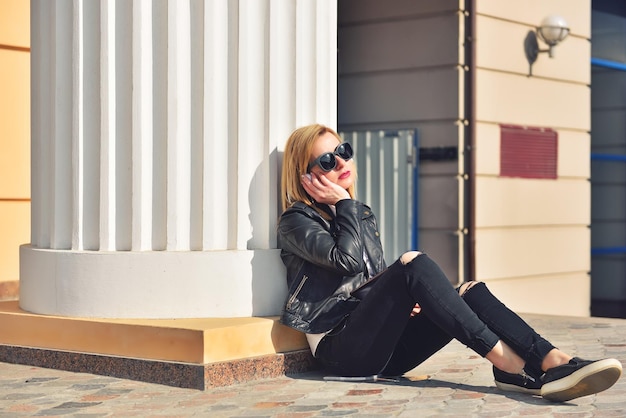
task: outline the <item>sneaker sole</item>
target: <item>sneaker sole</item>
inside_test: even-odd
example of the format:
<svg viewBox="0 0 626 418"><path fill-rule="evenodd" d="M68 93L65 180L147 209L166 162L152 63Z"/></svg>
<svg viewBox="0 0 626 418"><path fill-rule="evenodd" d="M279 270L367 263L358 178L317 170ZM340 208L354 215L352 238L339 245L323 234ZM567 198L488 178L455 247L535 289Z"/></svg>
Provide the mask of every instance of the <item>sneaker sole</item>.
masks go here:
<svg viewBox="0 0 626 418"><path fill-rule="evenodd" d="M609 388L620 378L622 370L622 366L620 362L614 359L605 359L588 365L575 372L570 375L555 381L544 384L541 390L541 396L549 401L561 402L601 392Z"/></svg>
<svg viewBox="0 0 626 418"><path fill-rule="evenodd" d="M504 391L513 392L536 395L541 395L541 389L532 389L526 388L512 384L502 383L503 382L494 381L497 388Z"/></svg>

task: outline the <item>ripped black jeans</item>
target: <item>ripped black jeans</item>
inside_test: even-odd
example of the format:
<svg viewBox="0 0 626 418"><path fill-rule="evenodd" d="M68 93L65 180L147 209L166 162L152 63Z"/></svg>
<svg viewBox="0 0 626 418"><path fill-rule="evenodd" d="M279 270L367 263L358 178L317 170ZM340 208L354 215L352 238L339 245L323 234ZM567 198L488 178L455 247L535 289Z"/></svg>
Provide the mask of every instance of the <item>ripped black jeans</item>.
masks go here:
<svg viewBox="0 0 626 418"><path fill-rule="evenodd" d="M477 283L460 296L436 263L425 254L421 254L405 265L398 260L385 271L373 284L367 295L344 322L320 341L315 354L328 372L342 376L363 376L374 375L399 376L414 368L446 345L455 338L485 358L500 339L526 361L525 371L534 375L541 375L541 361L554 346L534 331L527 323L498 300L482 282ZM418 315L411 318L410 314L416 302L423 308Z"/></svg>

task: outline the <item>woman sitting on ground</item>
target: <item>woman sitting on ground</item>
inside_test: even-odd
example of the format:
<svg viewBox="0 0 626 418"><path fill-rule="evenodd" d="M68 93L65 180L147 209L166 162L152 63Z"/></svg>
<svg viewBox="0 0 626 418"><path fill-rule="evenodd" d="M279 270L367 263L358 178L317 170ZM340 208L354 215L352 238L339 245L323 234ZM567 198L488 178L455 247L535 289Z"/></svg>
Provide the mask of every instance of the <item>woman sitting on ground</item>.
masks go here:
<svg viewBox="0 0 626 418"><path fill-rule="evenodd" d="M536 394L553 401L565 401L606 390L621 376L622 364L614 359L591 361L570 356L555 347L497 299L482 282L467 282L455 289L436 263L423 252L411 251L405 253L388 268L385 263L376 220L370 208L354 198L356 172L351 145L330 128L317 124L299 128L292 133L285 146L281 183L283 211L277 230L282 259L286 267L289 292L281 322L306 334L312 353L328 371L339 376L400 376L416 367L455 338L492 363L496 386L501 389Z"/></svg>

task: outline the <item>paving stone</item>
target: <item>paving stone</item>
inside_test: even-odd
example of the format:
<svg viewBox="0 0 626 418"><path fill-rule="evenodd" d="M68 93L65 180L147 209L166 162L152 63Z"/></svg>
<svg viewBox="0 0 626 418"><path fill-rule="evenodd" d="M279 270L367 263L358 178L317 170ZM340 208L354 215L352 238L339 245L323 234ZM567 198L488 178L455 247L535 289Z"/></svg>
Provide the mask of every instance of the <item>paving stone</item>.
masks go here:
<svg viewBox="0 0 626 418"><path fill-rule="evenodd" d="M284 376L202 391L172 387L80 373L75 373L0 362L0 418L56 416L85 417L217 417L266 417L270 418L349 417L525 417L626 417L626 377L622 377L612 388L602 393L562 403L549 402L538 396L501 392L494 385L491 367L487 361L457 342L453 342L397 382L381 382L361 383L324 381L322 372L311 372L295 376ZM527 319L535 329L565 351L584 358L614 357L626 364L626 320L595 318L575 318L533 315L526 315Z"/></svg>

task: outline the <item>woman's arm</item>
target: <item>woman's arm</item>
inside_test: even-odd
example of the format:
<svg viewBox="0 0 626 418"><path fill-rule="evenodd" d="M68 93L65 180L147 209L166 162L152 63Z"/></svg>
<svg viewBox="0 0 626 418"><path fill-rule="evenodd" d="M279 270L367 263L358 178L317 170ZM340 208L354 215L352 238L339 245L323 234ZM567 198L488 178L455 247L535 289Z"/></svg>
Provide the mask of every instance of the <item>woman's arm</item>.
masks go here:
<svg viewBox="0 0 626 418"><path fill-rule="evenodd" d="M365 206L356 200L344 199L337 202L336 211L335 227L332 233L330 229L330 224L312 209L292 207L283 214L278 224L278 244L280 248L312 263L345 275L354 275L364 271L365 267L363 256L363 243L361 237L361 222Z"/></svg>

